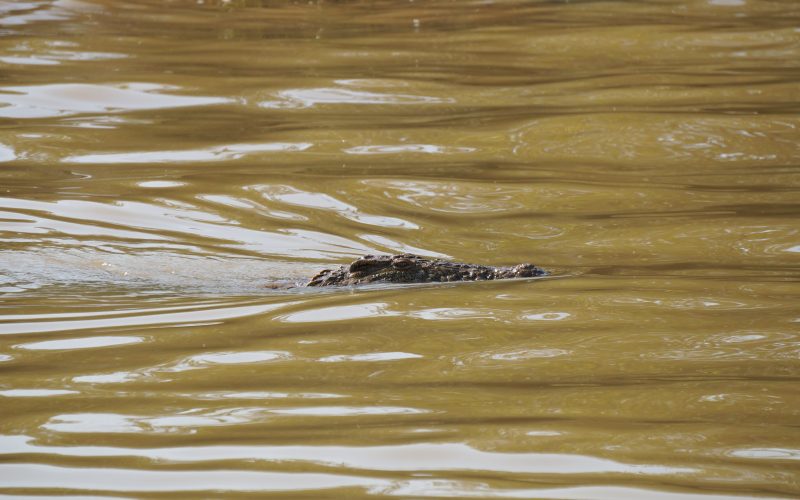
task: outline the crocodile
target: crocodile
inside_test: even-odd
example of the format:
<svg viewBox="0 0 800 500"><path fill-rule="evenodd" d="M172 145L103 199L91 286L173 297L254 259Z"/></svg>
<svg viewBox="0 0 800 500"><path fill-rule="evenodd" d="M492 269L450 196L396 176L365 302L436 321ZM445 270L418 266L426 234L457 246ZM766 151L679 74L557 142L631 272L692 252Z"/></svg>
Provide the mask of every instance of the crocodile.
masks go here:
<svg viewBox="0 0 800 500"><path fill-rule="evenodd" d="M428 259L415 254L406 253L395 255L367 255L337 269L325 269L318 273L305 285L309 287L343 286L373 283L421 283L490 280L537 277L547 275L546 271L532 264L521 264L511 267L496 267Z"/></svg>

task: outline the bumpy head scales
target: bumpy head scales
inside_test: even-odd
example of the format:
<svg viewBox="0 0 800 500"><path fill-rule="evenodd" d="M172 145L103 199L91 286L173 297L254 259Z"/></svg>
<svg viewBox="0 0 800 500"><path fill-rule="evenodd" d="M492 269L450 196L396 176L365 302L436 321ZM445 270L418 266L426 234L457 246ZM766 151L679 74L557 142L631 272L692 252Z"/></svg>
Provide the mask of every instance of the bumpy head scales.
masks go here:
<svg viewBox="0 0 800 500"><path fill-rule="evenodd" d="M511 267L494 267L427 259L416 254L400 254L391 256L385 255L367 255L353 262L348 266L342 266L335 270L325 269L312 278L306 286L338 286L380 282L389 283L418 283L486 280L520 278L540 276L547 274L545 271L531 264L522 264Z"/></svg>

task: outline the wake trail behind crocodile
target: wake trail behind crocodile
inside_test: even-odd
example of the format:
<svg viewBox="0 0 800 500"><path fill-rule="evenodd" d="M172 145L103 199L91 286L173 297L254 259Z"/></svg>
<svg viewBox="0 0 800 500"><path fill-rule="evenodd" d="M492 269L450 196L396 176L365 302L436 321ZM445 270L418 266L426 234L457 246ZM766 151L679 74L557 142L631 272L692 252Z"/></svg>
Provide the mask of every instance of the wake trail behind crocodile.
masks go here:
<svg viewBox="0 0 800 500"><path fill-rule="evenodd" d="M223 259L204 256L188 256L158 252L135 254L119 254L90 250L75 250L62 251L5 251L0 258L0 293L11 293L57 285L78 285L115 288L119 287L181 292L197 292L227 294L260 294L270 290L266 285L274 284L271 290L305 285L307 279L325 265L318 263L304 263L235 257Z"/></svg>

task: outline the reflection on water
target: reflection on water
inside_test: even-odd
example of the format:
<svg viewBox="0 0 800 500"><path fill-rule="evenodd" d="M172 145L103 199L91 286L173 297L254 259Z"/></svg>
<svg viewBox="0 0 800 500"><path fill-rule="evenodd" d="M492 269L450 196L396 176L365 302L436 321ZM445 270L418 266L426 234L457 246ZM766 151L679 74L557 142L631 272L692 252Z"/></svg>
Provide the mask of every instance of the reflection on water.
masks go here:
<svg viewBox="0 0 800 500"><path fill-rule="evenodd" d="M9 390L0 391L0 396L11 397L43 397L58 396L72 394L78 394L79 391L55 389L13 389Z"/></svg>
<svg viewBox="0 0 800 500"><path fill-rule="evenodd" d="M72 338L65 340L60 340L36 342L19 344L13 347L20 349L33 350L69 350L116 346L137 343L144 341L142 337L127 337L99 336L98 337L76 338Z"/></svg>
<svg viewBox="0 0 800 500"><path fill-rule="evenodd" d="M253 363L277 360L278 359L287 359L291 357L290 353L283 351L278 352L266 351L260 351L256 352L220 353L209 353L193 357L186 362L189 364L203 365L214 364L228 364Z"/></svg>
<svg viewBox="0 0 800 500"><path fill-rule="evenodd" d="M307 108L322 104L364 104L368 105L375 104L399 105L418 104L431 104L452 102L452 99L443 99L427 96L370 92L336 88L311 88L307 89L294 89L277 92L277 101L263 101L259 105L266 108ZM351 85L357 82L349 81Z"/></svg>
<svg viewBox="0 0 800 500"><path fill-rule="evenodd" d="M576 474L587 473L665 474L678 472L691 473L691 469L679 470L656 466L632 466L607 460L564 454L506 453L481 451L466 445L455 443L356 447L334 446L222 446L179 448L159 448L144 450L116 448L96 448L36 446L28 436L0 436L0 442L5 450L12 453L50 453L75 456L116 456L134 455L156 460L187 462L197 461L199 457L216 460L245 459L270 461L299 460L327 465L344 465L351 468L378 470L474 470L518 473L571 471ZM416 462L411 466L404 457L415 457Z"/></svg>
<svg viewBox="0 0 800 500"><path fill-rule="evenodd" d="M198 492L221 489L232 491L248 492L293 491L301 483L306 490L331 489L359 486L368 487L383 484L381 480L333 474L279 473L232 470L208 471L165 471L117 469L107 467L93 468L58 467L43 465L28 465L2 464L0 468L0 474L9 479L3 483L9 488L27 489L32 488L63 488L69 490L99 489L105 491L122 492Z"/></svg>
<svg viewBox="0 0 800 500"><path fill-rule="evenodd" d="M379 353L369 353L349 355L341 355L327 356L319 359L320 362L338 362L361 361L377 362L407 359L422 358L423 356L417 354L404 352L381 352Z"/></svg>
<svg viewBox="0 0 800 500"><path fill-rule="evenodd" d="M307 143L268 143L264 144L233 144L197 150L177 151L167 151L119 153L91 154L65 157L62 161L66 163L91 164L113 164L136 163L143 164L158 163L227 161L239 159L250 153L301 151L306 150L313 145Z"/></svg>
<svg viewBox="0 0 800 500"><path fill-rule="evenodd" d="M38 86L18 86L0 87L0 117L9 118L43 118L88 113L109 113L127 111L204 105L224 103L227 99L207 97L194 97L162 94L156 91L171 90L167 87L153 84L130 83L113 86L105 86L85 84L57 84Z"/></svg>
<svg viewBox="0 0 800 500"><path fill-rule="evenodd" d="M800 158L800 11L795 3L778 0L691 0L668 2L511 1L479 2L272 2L249 0L28 0L0 3L0 346L0 495L212 497L240 494L280 497L430 497L702 500L798 497L798 394L798 166ZM367 254L401 252L498 266L532 262L552 272L538 280L304 289L310 276Z"/></svg>
<svg viewBox="0 0 800 500"><path fill-rule="evenodd" d="M202 323L213 324L227 319L260 314L291 304L266 304L226 307L213 307L217 304L206 303L197 305L159 308L148 310L127 309L119 311L80 313L24 315L0 315L0 335L13 335L48 332L57 332L119 327L134 325L139 328L150 325ZM109 318L95 318L98 316L114 316ZM86 317L92 317L97 319L82 319ZM38 321L27 322L30 318ZM41 321L45 319L52 319L52 321ZM186 312L171 312L182 310Z"/></svg>

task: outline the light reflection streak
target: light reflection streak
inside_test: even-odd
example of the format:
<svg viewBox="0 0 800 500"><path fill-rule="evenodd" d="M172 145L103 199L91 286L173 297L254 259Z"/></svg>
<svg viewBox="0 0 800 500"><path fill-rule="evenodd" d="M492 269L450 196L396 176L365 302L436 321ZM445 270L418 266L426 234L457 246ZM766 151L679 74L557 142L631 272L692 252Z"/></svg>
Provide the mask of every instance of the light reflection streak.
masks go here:
<svg viewBox="0 0 800 500"><path fill-rule="evenodd" d="M279 415L304 416L337 417L371 416L374 415L408 415L428 413L431 411L417 408L384 406L312 406L308 407L286 408L268 410L272 413Z"/></svg>
<svg viewBox="0 0 800 500"><path fill-rule="evenodd" d="M394 145L372 145L358 146L342 150L344 153L358 155L374 155L397 154L413 153L424 154L445 154L468 153L473 152L477 149L469 147L449 147L432 144L396 144Z"/></svg>
<svg viewBox="0 0 800 500"><path fill-rule="evenodd" d="M129 336L94 336L96 337L75 338L27 343L14 346L15 348L29 350L66 350L85 349L109 347L139 343L146 341L143 337Z"/></svg>
<svg viewBox="0 0 800 500"><path fill-rule="evenodd" d="M348 467L357 469L383 471L447 471L462 470L491 471L509 473L570 474L614 473L635 474L686 474L696 472L693 468L656 465L628 464L608 459L576 454L483 451L462 443L427 443L372 446L317 446L295 445L280 446L260 445L222 445L154 448L150 449L89 446L41 446L33 444L33 438L19 435L0 436L0 454L13 454L30 453L80 457L139 457L160 461L187 462L200 462L226 460L260 460L270 462L299 461L334 467Z"/></svg>
<svg viewBox="0 0 800 500"><path fill-rule="evenodd" d="M562 312L546 312L542 313L532 313L523 315L521 319L529 321L558 321L566 319L572 316L570 313Z"/></svg>
<svg viewBox="0 0 800 500"><path fill-rule="evenodd" d="M751 448L747 449L731 450L728 455L735 457L754 459L777 460L785 460L800 461L800 449L780 448Z"/></svg>
<svg viewBox="0 0 800 500"><path fill-rule="evenodd" d="M110 239L133 239L166 240L164 236L129 230L109 228L95 225L74 223L41 216L35 216L5 211L0 211L0 219L3 223L1 232L6 234L13 233L18 241L20 234L46 234L50 232L56 232L81 236L103 236ZM3 199L0 203L6 202Z"/></svg>
<svg viewBox="0 0 800 500"><path fill-rule="evenodd" d="M187 365L218 365L239 364L260 363L278 360L287 360L291 358L292 354L286 351L247 351L243 352L225 352L209 353L193 356L186 361Z"/></svg>
<svg viewBox="0 0 800 500"><path fill-rule="evenodd" d="M286 220L303 221L307 221L308 217L298 214L290 212L269 209L259 203L248 199L224 195L204 194L196 195L197 198L207 202L238 209L252 210L263 216Z"/></svg>
<svg viewBox="0 0 800 500"><path fill-rule="evenodd" d="M294 393L266 391L250 391L248 392L218 392L195 394L187 394L184 396L191 399L212 400L229 400L233 399L256 400L283 399L334 399L347 397L345 395L332 393L312 393L304 392Z"/></svg>
<svg viewBox="0 0 800 500"><path fill-rule="evenodd" d="M370 234L364 234L360 235L362 239L370 243L388 248L390 248L399 253L413 253L419 255L438 258L442 258L446 259L451 257L449 255L406 244L382 235Z"/></svg>
<svg viewBox="0 0 800 500"><path fill-rule="evenodd" d="M504 489L494 489L485 483L444 480L411 480L407 481L398 481L387 487L371 487L368 493L375 494L410 497L486 498L509 498L567 500L736 500L746 500L754 498L749 496L661 491L651 489L614 486L587 486L552 488ZM767 497L759 496L759 500L781 500L777 497Z"/></svg>
<svg viewBox="0 0 800 500"><path fill-rule="evenodd" d="M437 321L458 320L469 319L482 319L495 320L497 311L487 308L479 309L457 308L427 308L409 312L409 316L419 319Z"/></svg>
<svg viewBox="0 0 800 500"><path fill-rule="evenodd" d="M286 306L298 304L298 301L275 304L268 304L212 308L182 312L122 316L113 318L60 321L42 321L11 323L0 323L0 335L38 333L47 332L120 327L140 327L146 325L156 325L161 324L209 321L221 321L229 319L262 314Z"/></svg>
<svg viewBox="0 0 800 500"><path fill-rule="evenodd" d="M49 84L45 85L0 87L0 117L11 118L43 118L88 113L111 113L132 110L162 109L228 103L231 99L216 97L198 97L162 94L157 92L175 88L157 84L137 83L111 85L83 84Z"/></svg>
<svg viewBox="0 0 800 500"><path fill-rule="evenodd" d="M14 150L12 147L4 145L5 144L0 144L0 162L7 162L12 161L16 159L16 155Z"/></svg>
<svg viewBox="0 0 800 500"><path fill-rule="evenodd" d="M211 410L203 408L195 408L168 415L149 416L108 413L75 413L52 416L41 428L53 432L86 434L99 433L149 433L153 434L166 433L176 433L195 434L198 427L209 427L239 425L261 422L270 417L330 417L339 418L369 416L389 416L429 414L431 410L407 407L381 406L312 406L273 408L259 406L255 407L239 407Z"/></svg>
<svg viewBox="0 0 800 500"><path fill-rule="evenodd" d="M487 357L493 360L504 361L513 361L534 359L559 357L571 354L573 352L563 349L552 348L550 349L525 349L508 352L495 353L482 356L483 357Z"/></svg>
<svg viewBox="0 0 800 500"><path fill-rule="evenodd" d="M0 15L6 16L11 13L22 11L31 10L42 6L43 4L40 0L39 2L18 0L18 1L11 3L0 3Z"/></svg>
<svg viewBox="0 0 800 500"><path fill-rule="evenodd" d="M320 362L372 362L393 361L397 360L422 358L423 356L418 354L403 352L380 352L376 353L368 353L348 355L335 355L324 357L319 359Z"/></svg>
<svg viewBox="0 0 800 500"><path fill-rule="evenodd" d="M62 2L58 1L51 3L19 2L7 2L11 7L0 10L0 14L4 14L0 19L0 26L21 26L43 21L62 21L70 18L66 11L54 7ZM21 12L16 15L15 12Z"/></svg>
<svg viewBox="0 0 800 500"><path fill-rule="evenodd" d="M48 314L44 313L38 314L4 314L0 315L0 321L6 322L10 321L54 319L95 317L102 316L113 316L123 314L149 314L170 311L193 310L200 309L217 308L225 304L214 301L209 303L181 306L159 307L148 309L130 309L99 311L87 311L75 313L54 313Z"/></svg>
<svg viewBox="0 0 800 500"><path fill-rule="evenodd" d="M116 59L121 59L127 57L125 54L102 52L80 51L71 51L55 50L44 53L38 54L7 56L0 57L0 61L7 64L28 65L42 65L49 66L61 64L61 61L92 61Z"/></svg>
<svg viewBox="0 0 800 500"><path fill-rule="evenodd" d="M382 187L391 191L393 197L414 206L434 211L461 214L465 213L512 212L526 209L526 205L520 202L521 199L533 196L543 199L547 193L541 189L534 191L531 187L506 184L488 186L476 183L446 181L396 180L374 181L369 181L370 187ZM563 203L563 196L559 195L559 203ZM552 228L546 228L547 233L553 232Z"/></svg>
<svg viewBox="0 0 800 500"><path fill-rule="evenodd" d="M245 188L259 192L266 200L297 206L334 212L347 219L365 224L383 227L393 227L405 229L419 229L418 225L406 220L394 217L361 213L357 207L324 193L305 191L286 185L258 185Z"/></svg>
<svg viewBox="0 0 800 500"><path fill-rule="evenodd" d="M39 56L4 56L0 58L0 62L11 65L21 65L44 66L51 66L60 64L57 60L53 60Z"/></svg>
<svg viewBox="0 0 800 500"><path fill-rule="evenodd" d="M142 181L137 183L138 186L146 188L157 188L155 189L164 188L171 188L185 186L186 184L185 182L173 181Z"/></svg>
<svg viewBox="0 0 800 500"><path fill-rule="evenodd" d="M277 100L269 100L261 102L259 106L265 108L307 108L322 104L399 105L415 105L448 103L453 102L453 98L441 98L429 96L361 91L337 88L308 88L304 89L294 89L284 90L277 93Z"/></svg>
<svg viewBox="0 0 800 500"><path fill-rule="evenodd" d="M79 394L78 391L62 389L10 389L8 390L0 390L0 396L9 397L46 397L66 395Z"/></svg>
<svg viewBox="0 0 800 500"><path fill-rule="evenodd" d="M275 317L274 320L283 322L292 323L323 322L340 321L376 317L397 316L402 313L388 310L388 303L375 303L359 304L328 307L304 310Z"/></svg>
<svg viewBox="0 0 800 500"><path fill-rule="evenodd" d="M92 375L76 376L72 378L72 381L78 383L101 384L111 384L132 382L133 381L142 378L144 375L140 373L130 372L116 372L112 373Z"/></svg>
<svg viewBox="0 0 800 500"><path fill-rule="evenodd" d="M198 408L180 412L171 415L155 416L130 415L110 413L78 413L58 415L52 417L40 427L51 432L72 433L174 433L182 432L192 434L196 432L198 427L210 427L251 423L264 419L268 409L257 407L242 407L210 411Z"/></svg>
<svg viewBox="0 0 800 500"><path fill-rule="evenodd" d="M518 318L511 316L511 312L505 310L485 308L422 308L415 310L391 310L389 303L378 303L353 304L305 310L275 317L273 320L292 323L337 321L377 317L404 316L428 321L480 320L512 322L518 319L529 321L563 321L573 316L569 313L561 312L529 313Z"/></svg>
<svg viewBox="0 0 800 500"><path fill-rule="evenodd" d="M94 164L140 164L163 163L202 162L227 161L237 160L245 157L249 154L261 153L296 152L308 150L312 143L258 143L256 144L236 144L224 145L201 149L187 150L155 151L137 151L118 153L101 153L69 156L62 159L63 163Z"/></svg>
<svg viewBox="0 0 800 500"><path fill-rule="evenodd" d="M241 351L239 352L212 352L195 355L168 365L152 368L144 371L139 375L146 376L150 376L160 373L184 372L185 371L203 369L220 365L245 364L292 360L293 354L287 351Z"/></svg>
<svg viewBox="0 0 800 500"><path fill-rule="evenodd" d="M385 484L383 480L334 474L262 472L229 470L184 471L140 470L112 468L94 468L23 464L0 464L0 474L3 478L3 488L47 488L142 492L191 491L277 491L310 490L362 486L373 486Z"/></svg>
<svg viewBox="0 0 800 500"><path fill-rule="evenodd" d="M63 200L48 202L16 198L0 197L0 208L25 211L43 212L78 221L83 223L62 221L28 213L1 212L14 221L3 224L6 232L44 234L59 232L77 236L103 236L115 238L163 241L171 238L163 233L175 232L203 238L225 246L241 247L271 255L287 255L292 257L327 258L334 256L376 253L373 249L352 240L323 232L299 229L285 229L271 232L244 228L218 215L204 211L191 205L177 203L167 200L160 200L163 204L122 201L112 204L75 200ZM122 226L151 232L134 231L130 229L117 229L112 226Z"/></svg>

